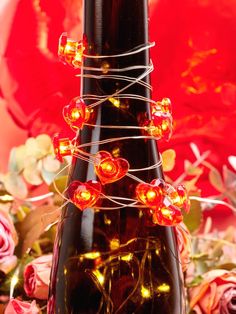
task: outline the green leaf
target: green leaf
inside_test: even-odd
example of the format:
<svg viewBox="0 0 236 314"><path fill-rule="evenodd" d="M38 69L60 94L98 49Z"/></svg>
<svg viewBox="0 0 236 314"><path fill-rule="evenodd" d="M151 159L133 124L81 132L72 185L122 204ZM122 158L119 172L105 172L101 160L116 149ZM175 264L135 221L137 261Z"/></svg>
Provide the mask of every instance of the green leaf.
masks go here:
<svg viewBox="0 0 236 314"><path fill-rule="evenodd" d="M197 176L201 175L203 171L202 169L198 167L194 167L192 163L189 160L185 160L184 162L184 166L185 172L189 175L193 176Z"/></svg>
<svg viewBox="0 0 236 314"><path fill-rule="evenodd" d="M59 208L55 206L49 205L44 205L39 207L38 207L29 213L26 217L21 223L18 228L20 234L22 247L22 254L24 254L30 247L31 249L33 245L39 238L44 232L48 226L57 221L61 212Z"/></svg>
<svg viewBox="0 0 236 314"><path fill-rule="evenodd" d="M224 183L220 173L217 169L212 167L209 174L209 178L210 182L217 191L222 192L223 192L225 188L224 187Z"/></svg>
<svg viewBox="0 0 236 314"><path fill-rule="evenodd" d="M167 149L169 150L165 150L161 155L162 155L163 171L166 172L172 171L175 165L176 153L173 149Z"/></svg>
<svg viewBox="0 0 236 314"><path fill-rule="evenodd" d="M191 233L192 233L198 229L199 229L200 225L202 221L202 211L201 207L200 202L199 202L195 200L191 200L191 207L189 213L183 213L184 218L184 222Z"/></svg>
<svg viewBox="0 0 236 314"><path fill-rule="evenodd" d="M205 261L209 260L209 255L206 253L198 253L200 254L196 254L192 256L193 261L194 260L198 260Z"/></svg>
<svg viewBox="0 0 236 314"><path fill-rule="evenodd" d="M199 275L195 277L191 282L186 285L189 287L193 287L197 286L201 284L204 278L200 275Z"/></svg>
<svg viewBox="0 0 236 314"><path fill-rule="evenodd" d="M51 192L58 193L57 189L58 191L59 189L60 193L63 193L66 188L67 184L68 177L67 175L65 176L61 176L55 179L53 183L49 186L49 189ZM55 187L56 185L56 189Z"/></svg>
<svg viewBox="0 0 236 314"><path fill-rule="evenodd" d="M218 265L217 264L217 269L224 269L230 271L236 269L236 263L231 262L233 263L227 262L229 263L225 263Z"/></svg>

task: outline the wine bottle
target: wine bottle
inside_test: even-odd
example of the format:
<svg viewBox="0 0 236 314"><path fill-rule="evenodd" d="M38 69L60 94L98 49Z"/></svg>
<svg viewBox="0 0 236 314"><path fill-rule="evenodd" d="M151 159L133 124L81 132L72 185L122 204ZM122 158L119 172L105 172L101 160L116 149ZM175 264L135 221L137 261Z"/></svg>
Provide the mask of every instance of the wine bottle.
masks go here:
<svg viewBox="0 0 236 314"><path fill-rule="evenodd" d="M130 176L123 176L120 180L102 185L102 194L118 201L112 205L111 199L101 198L95 206L82 211L71 202L65 206L58 228L57 239L55 243L48 307L48 314L85 314L106 313L129 314L133 313L180 314L185 313L183 298L183 286L173 227L164 227L156 224L140 205L128 206L129 200L135 199L135 189L138 183ZM135 83L125 90L126 97L111 97L128 85L124 77L134 77L133 81L145 71L140 65L148 66L150 62L148 48L133 54L125 53L148 45L148 0L84 0L84 33L87 43L86 54L94 56L115 56L107 58L85 58L82 82L82 93L85 103L89 105L107 95L112 96L93 109L92 116L93 126L85 124L77 140L80 146L84 144L83 150L87 156L93 156L102 151L108 152L113 159L122 158L128 161L131 169L144 169L133 173L142 181L149 182L157 178L164 179L161 167L150 167L160 161L156 140L142 138L142 132L138 127L143 119L150 116L150 104L146 101L133 98L128 95L139 95L149 99L151 95L147 85ZM93 163L74 157L69 178L69 184L75 181L86 182L93 180L99 181ZM149 84L149 74L141 80ZM121 69L119 73L112 73L111 69ZM91 99L88 95L97 95L96 100ZM127 203L127 206L121 206L117 203ZM137 128L128 128L124 126L137 126ZM93 72L94 68L101 70ZM111 128L103 126L115 126Z"/></svg>

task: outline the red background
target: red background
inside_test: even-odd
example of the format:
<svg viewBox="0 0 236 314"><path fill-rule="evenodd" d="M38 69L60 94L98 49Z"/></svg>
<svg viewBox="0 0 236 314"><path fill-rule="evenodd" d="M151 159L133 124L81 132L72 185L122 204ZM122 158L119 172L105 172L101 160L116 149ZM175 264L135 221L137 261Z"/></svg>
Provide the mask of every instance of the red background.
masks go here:
<svg viewBox="0 0 236 314"><path fill-rule="evenodd" d="M236 154L236 134L235 130L236 120L236 4L234 0L155 0L150 2L150 39L156 42L156 47L152 51L152 59L156 68L152 76L153 98L160 100L163 96L172 99L175 123L174 134L170 142L160 144L161 150L172 148L177 151L177 160L175 169L171 177L175 178L183 172L184 159L195 160L188 143L193 142L197 144L201 152L211 150L208 160L221 171L223 164L228 164L228 156ZM6 170L9 151L14 146L22 144L28 136L34 136L40 133L52 134L65 126L61 113L62 107L73 97L79 94L79 81L73 77L73 71L58 62L57 55L58 38L63 31L67 31L71 37L81 39L81 1L67 0L54 1L50 0L1 0L0 9L1 28L0 51L0 114L1 120L0 135L1 143L0 173ZM203 189L203 195L209 195L215 192L207 181L207 176L203 177L200 184Z"/></svg>

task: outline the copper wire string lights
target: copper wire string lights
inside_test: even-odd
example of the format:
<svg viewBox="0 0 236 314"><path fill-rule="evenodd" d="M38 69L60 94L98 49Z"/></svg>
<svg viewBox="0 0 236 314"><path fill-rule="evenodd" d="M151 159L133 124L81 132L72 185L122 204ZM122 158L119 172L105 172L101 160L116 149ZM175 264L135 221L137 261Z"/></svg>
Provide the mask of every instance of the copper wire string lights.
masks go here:
<svg viewBox="0 0 236 314"><path fill-rule="evenodd" d="M99 210L110 210L133 207L139 208L152 215L152 219L155 224L166 226L172 226L181 222L183 218L182 211L189 211L190 205L186 190L181 184L175 188L161 179L155 179L150 182L144 182L136 173L160 167L162 164L161 160L149 167L137 169L132 169L128 160L109 151L101 150L92 155L84 151L84 147L99 146L117 141L132 140L169 140L172 133L172 114L171 101L167 98L157 101L138 95L125 93L129 87L135 84L139 84L151 90L151 85L142 80L153 71L153 65L151 61L147 66L137 65L124 68L110 68L108 63L104 63L102 68L90 67L83 67L83 58L89 58L106 59L130 56L149 49L154 46L154 43L149 43L118 55L86 55L86 40L78 42L68 38L65 32L60 37L58 54L62 62L76 69L80 68L81 72L77 77L86 77L100 80L104 79L119 80L126 82L124 87L110 95L104 95L100 96L91 94L79 96L71 100L69 104L64 107L63 112L64 119L68 125L76 134L75 139L63 138L56 134L53 140L56 157L62 162L64 156L72 156L83 160L93 165L97 179L86 182L72 181L63 195L64 199L75 204L80 211L90 207ZM117 108L122 108L124 100L129 98L150 103L151 118L140 122L139 126L126 125L122 126L110 125L101 125L95 124L92 118L94 109L98 106L102 106L104 102L108 101ZM112 138L80 144L77 136L84 126L99 128L116 129L116 128L141 130L139 136L127 136ZM117 196L107 195L103 191L104 186L120 180L126 175L137 182L134 198L126 198ZM144 71L137 77L122 75L123 72L128 72L136 69ZM108 199L110 206L104 207L100 206L100 199ZM89 74L84 74L83 70L90 70Z"/></svg>

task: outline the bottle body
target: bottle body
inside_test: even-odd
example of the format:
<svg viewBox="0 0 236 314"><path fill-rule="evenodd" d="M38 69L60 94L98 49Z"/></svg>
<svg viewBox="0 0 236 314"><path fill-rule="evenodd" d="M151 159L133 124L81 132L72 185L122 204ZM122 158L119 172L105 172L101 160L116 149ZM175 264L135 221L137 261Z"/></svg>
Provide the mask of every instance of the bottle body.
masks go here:
<svg viewBox="0 0 236 314"><path fill-rule="evenodd" d="M104 198L99 201L99 209L89 208L81 211L70 202L65 208L58 229L57 239L54 250L54 262L52 271L48 313L90 314L97 313L145 313L180 314L184 313L182 284L175 239L172 228L155 225L145 210L137 205L128 207L117 205L117 209L111 209L111 200ZM129 97L118 99L118 103L111 98L93 109L93 123L96 127L84 126L79 139L79 144L91 144L82 148L87 154L93 156L100 151L108 151L113 158L125 158L129 163L131 169L144 169L158 163L159 155L155 141L143 139L140 129L128 129L123 126L139 126L139 121L149 116L149 103ZM88 55L117 55L148 43L147 0L84 0L84 30L88 44ZM111 95L128 85L124 77L138 78L145 70L139 69L120 73L121 78L108 78L111 69L122 69L137 65L149 65L149 54L146 49L134 55L100 59L85 59L85 67L102 69L96 75L104 76L102 80L93 78L94 73L89 70L84 70L83 87L83 95L93 94L98 96ZM128 203L135 198L135 189L138 183L131 177L125 176L118 181L103 185L102 193L117 200L123 198L123 203ZM87 182L91 180L98 180L92 163L74 157L69 181ZM161 167L141 171L134 171L133 174L145 182L150 182L154 179L163 177ZM124 91L128 95L137 94L150 99L150 93L146 86L134 84ZM150 77L146 76L142 82L148 82ZM102 128L98 126L112 126L116 128ZM93 103L88 98L86 103ZM101 142L108 139L113 141Z"/></svg>

